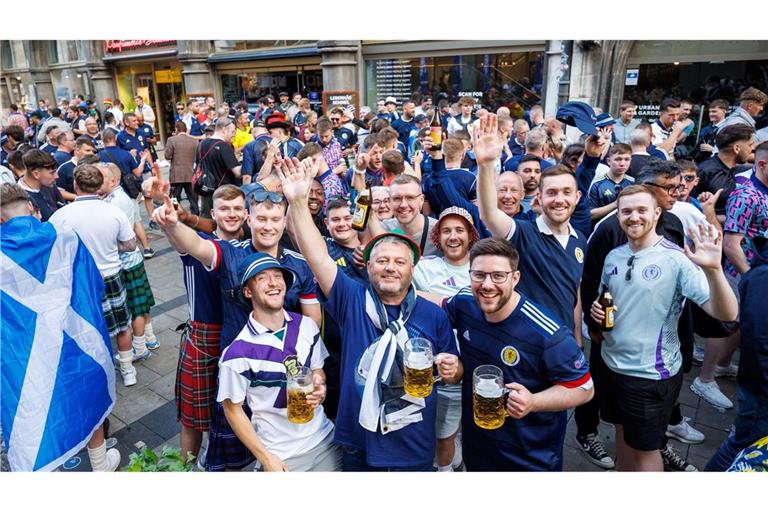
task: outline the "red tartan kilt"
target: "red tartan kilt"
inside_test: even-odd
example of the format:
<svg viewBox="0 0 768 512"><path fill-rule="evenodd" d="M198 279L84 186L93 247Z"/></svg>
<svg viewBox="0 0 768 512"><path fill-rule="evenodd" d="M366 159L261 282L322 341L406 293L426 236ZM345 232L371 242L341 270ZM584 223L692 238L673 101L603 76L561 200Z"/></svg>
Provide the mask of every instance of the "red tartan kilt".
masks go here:
<svg viewBox="0 0 768 512"><path fill-rule="evenodd" d="M203 432L210 430L212 412L216 397L217 387L218 362L221 351L220 346L221 326L196 322L191 322L191 326L182 336L176 378L175 395L177 407L177 419L186 427Z"/></svg>

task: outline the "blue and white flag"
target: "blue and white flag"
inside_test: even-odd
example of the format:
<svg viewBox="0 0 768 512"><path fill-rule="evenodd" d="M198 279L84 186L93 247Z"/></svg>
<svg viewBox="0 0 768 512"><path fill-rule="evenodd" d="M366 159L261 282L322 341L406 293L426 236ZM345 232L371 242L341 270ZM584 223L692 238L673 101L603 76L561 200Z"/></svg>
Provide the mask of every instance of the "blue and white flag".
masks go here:
<svg viewBox="0 0 768 512"><path fill-rule="evenodd" d="M115 377L109 337L101 306L105 285L90 252L73 231L58 231L52 224L28 216L14 218L0 226L0 413L0 419L11 471L51 471L81 450L112 409L115 402Z"/></svg>

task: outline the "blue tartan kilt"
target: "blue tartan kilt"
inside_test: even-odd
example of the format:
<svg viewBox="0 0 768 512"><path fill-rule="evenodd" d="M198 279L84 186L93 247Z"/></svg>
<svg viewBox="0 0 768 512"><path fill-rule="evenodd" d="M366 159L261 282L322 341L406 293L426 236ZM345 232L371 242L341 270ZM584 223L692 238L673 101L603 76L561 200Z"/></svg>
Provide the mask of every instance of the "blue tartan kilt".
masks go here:
<svg viewBox="0 0 768 512"><path fill-rule="evenodd" d="M211 418L211 428L209 436L209 441L205 463L205 470L209 472L233 470L240 470L252 463L256 460L250 451L245 447L232 430L225 416L223 406L216 401ZM243 409L249 419L251 418L251 410L244 400Z"/></svg>

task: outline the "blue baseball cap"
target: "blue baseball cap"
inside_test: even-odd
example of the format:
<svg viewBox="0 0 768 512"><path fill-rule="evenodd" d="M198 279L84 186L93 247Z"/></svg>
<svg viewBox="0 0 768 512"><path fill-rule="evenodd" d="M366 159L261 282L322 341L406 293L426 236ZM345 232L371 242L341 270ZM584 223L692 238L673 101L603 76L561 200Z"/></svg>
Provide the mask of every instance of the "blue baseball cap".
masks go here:
<svg viewBox="0 0 768 512"><path fill-rule="evenodd" d="M241 264L238 270L238 274L240 285L240 298L250 305L250 300L244 297L242 291L248 281L260 273L266 270L276 268L282 272L286 285L286 291L291 287L296 278L294 273L289 269L285 267L275 258L265 253L257 252L248 256Z"/></svg>
<svg viewBox="0 0 768 512"><path fill-rule="evenodd" d="M592 107L584 102L573 101L564 104L557 110L556 119L570 126L574 126L584 133L591 135L596 135L596 131L597 117Z"/></svg>
<svg viewBox="0 0 768 512"><path fill-rule="evenodd" d="M616 124L616 120L608 113L600 113L597 117L596 127L601 128L609 126Z"/></svg>

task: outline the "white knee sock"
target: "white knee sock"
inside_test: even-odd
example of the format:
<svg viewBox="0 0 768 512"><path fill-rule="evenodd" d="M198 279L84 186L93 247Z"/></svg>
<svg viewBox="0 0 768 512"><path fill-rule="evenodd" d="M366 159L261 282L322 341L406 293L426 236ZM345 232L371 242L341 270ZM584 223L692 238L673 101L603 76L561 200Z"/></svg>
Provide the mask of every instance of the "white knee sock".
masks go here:
<svg viewBox="0 0 768 512"><path fill-rule="evenodd" d="M133 348L137 354L141 355L147 350L146 343L146 334L141 336L133 336L132 343Z"/></svg>
<svg viewBox="0 0 768 512"><path fill-rule="evenodd" d="M438 466L438 472L452 472L454 471L452 465L450 464L446 466Z"/></svg>
<svg viewBox="0 0 768 512"><path fill-rule="evenodd" d="M144 332L145 337L148 339L154 338L155 336L153 329L153 325L152 325L151 321L147 322L146 321Z"/></svg>
<svg viewBox="0 0 768 512"><path fill-rule="evenodd" d="M121 370L130 370L133 366L133 350L123 351L118 351L119 362Z"/></svg>
<svg viewBox="0 0 768 512"><path fill-rule="evenodd" d="M91 465L93 471L105 471L106 469L107 456L106 455L106 441L102 445L94 449L88 448L87 450L89 457Z"/></svg>

